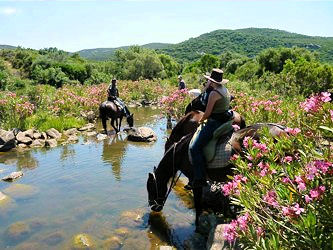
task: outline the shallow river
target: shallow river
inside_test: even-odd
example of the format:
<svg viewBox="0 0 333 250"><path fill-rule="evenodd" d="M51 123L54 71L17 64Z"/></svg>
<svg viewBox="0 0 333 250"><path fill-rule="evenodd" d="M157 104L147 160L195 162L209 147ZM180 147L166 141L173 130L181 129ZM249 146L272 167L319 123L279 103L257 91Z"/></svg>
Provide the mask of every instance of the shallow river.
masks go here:
<svg viewBox="0 0 333 250"><path fill-rule="evenodd" d="M159 138L154 144L136 143L127 141L125 132L118 135L109 135L108 139L98 142L96 138L89 138L81 137L78 143L65 145L50 149L35 149L23 152L12 151L0 154L0 178L14 171L22 170L25 176L12 183L0 182L0 191L10 198L8 202L0 207L0 249L72 249L75 236L79 234L85 234L79 239L88 245L87 238L94 245L93 249L157 249L161 246L167 245L182 248L184 241L194 233L194 211L188 208L189 203L181 192L171 192L163 212L154 215L147 206L147 199L146 182L148 173L161 159L166 136L166 119L159 119L160 111L146 108L134 109L135 126L147 126L152 128Z"/></svg>

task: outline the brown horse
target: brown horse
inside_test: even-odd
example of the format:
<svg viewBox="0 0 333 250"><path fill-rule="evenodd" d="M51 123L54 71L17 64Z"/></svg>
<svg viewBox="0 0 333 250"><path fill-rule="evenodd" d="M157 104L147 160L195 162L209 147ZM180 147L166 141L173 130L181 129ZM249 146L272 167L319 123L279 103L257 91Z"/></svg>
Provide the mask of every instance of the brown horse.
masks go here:
<svg viewBox="0 0 333 250"><path fill-rule="evenodd" d="M105 133L107 133L107 127L106 122L109 117L111 120L110 124L118 134L119 130L120 132L121 124L122 120L125 115L123 111L119 109L117 105L114 102L110 101L106 101L102 103L101 103L99 107L99 115L102 121L103 128ZM133 127L133 114L129 114L126 118L127 122L130 127ZM116 121L116 127L115 124L114 124Z"/></svg>
<svg viewBox="0 0 333 250"><path fill-rule="evenodd" d="M157 168L155 166L153 173L149 173L147 183L148 199L149 205L153 211L161 211L173 186L177 180L176 173L179 171L184 174L187 178L192 179L192 167L189 158L188 152L189 144L194 133L189 133L171 145L166 151ZM273 137L285 132L282 126L275 124L271 124L259 123L234 132L229 141L234 151L230 154L239 153L242 149L242 142L245 137L248 136L259 139L258 130L263 127L268 127ZM210 179L219 182L227 180L227 176L233 174L233 166L230 162L226 167L219 169L207 169L207 173ZM202 197L202 187L197 187L193 189L195 207L196 209L196 219L195 221L197 227L198 225L199 217L202 212L201 195ZM184 120L190 117L195 117L196 114L192 113L193 116L189 115L183 120L183 125L179 125L177 129L179 131L184 131L183 128L185 128ZM168 189L168 181L172 180ZM173 135L175 139L177 135Z"/></svg>

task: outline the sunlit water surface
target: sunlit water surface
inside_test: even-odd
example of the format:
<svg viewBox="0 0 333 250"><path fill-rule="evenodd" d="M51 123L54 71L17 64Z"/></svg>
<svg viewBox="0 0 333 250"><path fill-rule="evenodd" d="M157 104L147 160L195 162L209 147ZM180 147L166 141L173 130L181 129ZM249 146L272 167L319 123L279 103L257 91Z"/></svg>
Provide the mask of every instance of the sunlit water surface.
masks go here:
<svg viewBox="0 0 333 250"><path fill-rule="evenodd" d="M74 235L83 233L87 234L93 239L94 249L157 249L161 246L167 245L182 248L184 241L193 234L194 212L186 207L184 202L177 193L171 192L162 214L153 214L147 206L147 199L146 182L148 173L152 170L153 166L158 164L162 156L166 135L166 120L159 118L160 111L147 108L134 109L135 126L147 126L153 128L159 139L153 144L128 142L125 133L118 135L109 135L108 139L99 142L96 137L88 138L81 137L78 143L65 145L50 149L35 149L23 152L12 151L0 154L0 178L14 171L22 170L25 176L12 183L0 182L0 191L10 197L10 201L6 205L0 206L0 249L72 249ZM109 123L107 128L111 130Z"/></svg>

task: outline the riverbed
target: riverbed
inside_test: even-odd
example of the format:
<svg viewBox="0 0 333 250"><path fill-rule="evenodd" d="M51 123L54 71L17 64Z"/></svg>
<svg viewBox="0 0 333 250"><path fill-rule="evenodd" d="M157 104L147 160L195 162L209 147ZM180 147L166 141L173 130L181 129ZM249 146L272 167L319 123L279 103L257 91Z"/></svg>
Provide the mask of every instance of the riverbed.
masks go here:
<svg viewBox="0 0 333 250"><path fill-rule="evenodd" d="M154 110L150 108L138 108L133 110L135 127L146 126L154 130L158 138L155 143L139 143L127 141L125 132L116 135L110 132L107 139L98 141L96 136L87 138L82 136L76 144L61 145L50 149L33 149L21 152L14 150L0 154L0 178L14 171L23 170L23 177L11 183L0 181L0 191L8 197L6 204L0 206L0 249L72 249L77 238L81 239L84 244L93 244L92 249L158 249L162 246L171 246L182 249L184 242L194 234L194 212L189 201L183 200L191 194L180 194L172 191L162 213L152 213L148 207L147 199L146 182L148 174L159 162L163 155L165 139L168 135L166 128L166 120L162 118L158 109ZM108 130L113 130L108 122ZM100 133L100 124L97 129ZM123 120L123 126L127 121Z"/></svg>

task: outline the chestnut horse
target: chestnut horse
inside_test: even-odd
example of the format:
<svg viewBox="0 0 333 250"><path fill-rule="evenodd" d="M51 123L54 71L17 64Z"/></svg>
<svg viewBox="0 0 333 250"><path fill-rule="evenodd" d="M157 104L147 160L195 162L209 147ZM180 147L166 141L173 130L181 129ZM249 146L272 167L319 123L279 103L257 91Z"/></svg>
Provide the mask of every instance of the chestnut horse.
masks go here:
<svg viewBox="0 0 333 250"><path fill-rule="evenodd" d="M166 146L166 151L157 168L154 167L153 173L149 173L147 182L148 202L152 210L157 212L161 211L173 186L177 181L176 173L179 171L184 174L187 178L192 179L193 172L188 153L189 146L193 133L176 135L177 133L171 133L168 146ZM268 128L272 136L276 136L282 133L286 133L283 127L277 124L263 123L258 123L234 132L229 141L233 149L231 155L235 153L240 153L242 149L242 141L247 136L254 138L258 140L260 135L256 132L261 128L264 127ZM227 180L227 176L233 174L233 166L230 162L226 167L219 169L207 169L207 174L211 180L221 182ZM197 119L202 112L191 112L186 116L176 125L174 129L181 133L185 131L185 133L188 132L185 128L192 128L188 123L195 123L195 121L190 119L194 118ZM201 195L202 197L202 187L197 187L193 189L196 216L195 223L198 227L199 217L202 212ZM171 182L168 189L168 183L171 178ZM172 143L175 138L176 142ZM182 139L177 140L179 137Z"/></svg>
<svg viewBox="0 0 333 250"><path fill-rule="evenodd" d="M99 115L102 121L103 128L105 133L107 133L107 127L106 122L109 117L111 120L110 124L118 134L119 130L120 132L121 124L122 120L125 115L123 111L119 109L117 105L114 102L110 101L106 101L102 103L101 103L99 107ZM133 114L129 114L126 118L127 122L130 127L133 127ZM116 127L115 124L114 124L116 121Z"/></svg>

